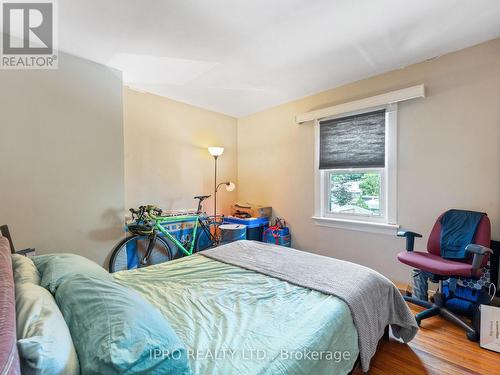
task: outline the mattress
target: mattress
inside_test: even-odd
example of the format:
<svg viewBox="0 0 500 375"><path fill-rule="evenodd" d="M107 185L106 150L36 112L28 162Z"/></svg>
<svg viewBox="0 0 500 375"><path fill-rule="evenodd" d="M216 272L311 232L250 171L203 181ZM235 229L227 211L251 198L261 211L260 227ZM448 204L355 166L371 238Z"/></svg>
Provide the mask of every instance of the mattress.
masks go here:
<svg viewBox="0 0 500 375"><path fill-rule="evenodd" d="M298 286L248 270L209 259L200 255L194 255L166 263L131 271L124 271L113 274L116 281L137 291L158 308L171 325L187 347L193 372L197 374L292 374L346 374L351 371L359 353L357 332L349 309L345 303L336 297Z"/></svg>

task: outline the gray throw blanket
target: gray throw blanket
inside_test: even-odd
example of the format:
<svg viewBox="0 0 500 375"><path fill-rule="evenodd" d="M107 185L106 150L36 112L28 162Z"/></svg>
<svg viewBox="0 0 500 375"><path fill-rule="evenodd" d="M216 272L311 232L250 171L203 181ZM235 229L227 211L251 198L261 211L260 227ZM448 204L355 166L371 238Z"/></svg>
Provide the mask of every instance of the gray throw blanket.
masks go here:
<svg viewBox="0 0 500 375"><path fill-rule="evenodd" d="M391 325L393 334L407 342L414 338L418 330L417 324L412 314L398 290L392 282L372 269L352 263L301 251L253 241L238 241L201 252L200 255L286 281L296 285L338 297L346 303L350 309L358 333L358 337L362 370L368 372L370 361L376 352L378 341L382 338L386 325Z"/></svg>

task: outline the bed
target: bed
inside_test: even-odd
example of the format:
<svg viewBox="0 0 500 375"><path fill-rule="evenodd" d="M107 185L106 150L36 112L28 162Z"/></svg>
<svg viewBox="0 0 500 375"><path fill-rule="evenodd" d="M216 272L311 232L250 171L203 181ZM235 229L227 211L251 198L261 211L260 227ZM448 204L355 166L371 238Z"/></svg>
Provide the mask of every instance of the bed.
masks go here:
<svg viewBox="0 0 500 375"><path fill-rule="evenodd" d="M221 246L216 250L133 271L123 271L112 275L113 282L137 293L159 311L185 345L192 373L197 374L338 374L349 374L365 353L365 365L361 367L367 372L366 360L372 357L366 331L368 325L379 325L371 336L378 342L387 326L392 323L406 342L415 335L417 327L410 312L391 309L387 318L378 311L367 311L372 315L383 316L362 326L359 310L355 303L340 292L336 295L327 287L322 287L313 276L304 281L298 273L307 273L310 266L317 267L316 260L327 265L323 269L335 271L338 280L348 277L334 270L336 266L346 269L346 262L328 265L324 258L284 248L264 245L248 241ZM5 371L1 373L17 373L19 360L15 351L15 331L12 335L12 313L4 315L2 310L2 317L6 316L7 324L0 324L0 330L9 333L1 343L2 354L9 344L13 354L10 358L11 372ZM12 292L9 272L2 272L2 286ZM282 264L282 270L275 260L265 259L268 253L280 259L293 259ZM1 261L3 269L9 269L8 258L4 255ZM343 280L338 286L343 290L351 288ZM387 287L392 299L395 286ZM9 293L4 294L7 300L0 303L9 305ZM358 268L363 274L373 272L363 268ZM243 264L246 255L253 259ZM1 357L2 365L6 366L7 360ZM375 283L373 289L384 289ZM305 272L297 272L296 267L301 267ZM370 310L365 303L361 309ZM293 258L300 262L294 265ZM83 356L78 352L81 362Z"/></svg>
<svg viewBox="0 0 500 375"><path fill-rule="evenodd" d="M347 305L338 298L303 288L248 270L212 260L201 255L195 255L161 265L133 271L121 271L114 276L121 283L137 291L158 308L177 332L192 354L191 364L194 374L232 374L239 372L246 374L346 374L351 370L358 355L357 333ZM313 349L319 352L348 352L349 360L314 361L288 360L292 355L299 356L304 350Z"/></svg>

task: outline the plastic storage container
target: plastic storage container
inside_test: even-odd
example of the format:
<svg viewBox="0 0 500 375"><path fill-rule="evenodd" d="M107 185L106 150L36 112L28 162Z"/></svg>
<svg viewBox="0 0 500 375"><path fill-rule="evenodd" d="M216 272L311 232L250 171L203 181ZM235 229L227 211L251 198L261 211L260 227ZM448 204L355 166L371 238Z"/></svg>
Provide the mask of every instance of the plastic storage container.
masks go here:
<svg viewBox="0 0 500 375"><path fill-rule="evenodd" d="M233 217L229 216L224 219L224 223L231 224L242 224L246 226L246 239L248 240L263 241L263 232L268 228L269 224L269 220L266 218L249 218L245 219Z"/></svg>
<svg viewBox="0 0 500 375"><path fill-rule="evenodd" d="M221 231L221 235L222 239L221 243L224 244L240 240L246 240L246 226L242 224L224 224L219 226L219 228Z"/></svg>

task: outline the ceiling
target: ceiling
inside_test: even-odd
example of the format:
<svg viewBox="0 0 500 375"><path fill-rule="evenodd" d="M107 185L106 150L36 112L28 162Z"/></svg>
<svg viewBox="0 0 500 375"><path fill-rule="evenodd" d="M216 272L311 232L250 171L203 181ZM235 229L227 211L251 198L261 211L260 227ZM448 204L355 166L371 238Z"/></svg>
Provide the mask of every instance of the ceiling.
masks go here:
<svg viewBox="0 0 500 375"><path fill-rule="evenodd" d="M135 88L233 116L240 117L283 103L383 72L399 68L500 36L500 0L405 0L163 0L67 0L59 2L59 46L61 50L123 70L124 83Z"/></svg>

